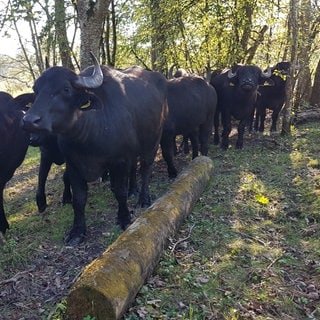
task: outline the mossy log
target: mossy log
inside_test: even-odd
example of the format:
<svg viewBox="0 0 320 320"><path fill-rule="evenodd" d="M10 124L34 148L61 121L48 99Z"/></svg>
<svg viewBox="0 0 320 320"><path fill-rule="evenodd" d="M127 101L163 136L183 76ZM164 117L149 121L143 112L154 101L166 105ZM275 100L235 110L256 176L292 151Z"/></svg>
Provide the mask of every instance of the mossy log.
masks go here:
<svg viewBox="0 0 320 320"><path fill-rule="evenodd" d="M209 157L201 156L194 159L182 172L171 185L167 193L156 201L137 218L102 255L87 266L78 280L73 286L67 299L67 312L70 319L81 320L87 315L99 320L119 319L134 300L136 295L157 264L169 237L173 236L183 220L190 212L192 208L209 181L213 168L213 164Z"/></svg>
<svg viewBox="0 0 320 320"><path fill-rule="evenodd" d="M303 124L307 122L315 121L319 121L320 119L320 108L318 107L312 107L310 108L305 110L297 113L294 118L292 122L296 125Z"/></svg>

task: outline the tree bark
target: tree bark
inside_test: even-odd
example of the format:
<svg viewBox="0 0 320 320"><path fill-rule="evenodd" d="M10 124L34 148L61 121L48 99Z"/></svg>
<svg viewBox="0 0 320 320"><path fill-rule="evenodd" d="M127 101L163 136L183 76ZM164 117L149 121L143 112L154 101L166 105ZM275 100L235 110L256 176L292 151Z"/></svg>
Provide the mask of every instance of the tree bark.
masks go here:
<svg viewBox="0 0 320 320"><path fill-rule="evenodd" d="M165 55L165 50L167 41L165 32L168 31L165 21L165 14L162 7L162 1L156 0L150 0L149 2L150 8L152 29L151 40L151 58L152 70L157 71L161 73L166 74L167 68L167 63Z"/></svg>
<svg viewBox="0 0 320 320"><path fill-rule="evenodd" d="M64 4L64 0L55 0L55 26L56 30L57 38L62 66L69 68L73 70L74 70L74 68L71 57L71 52L67 35L66 24L66 16Z"/></svg>
<svg viewBox="0 0 320 320"><path fill-rule="evenodd" d="M136 220L102 255L86 267L81 276L72 288L67 302L68 319L80 320L85 316L95 317L96 320L110 320L119 319L133 301L136 295L158 262L169 237L174 235L179 226L190 211L209 181L213 167L212 160L205 156L201 156L194 159L172 184L168 192L142 213Z"/></svg>
<svg viewBox="0 0 320 320"><path fill-rule="evenodd" d="M103 27L109 4L111 0L98 0L94 1L90 0L77 0L77 9L79 20L81 32L80 39L80 62L81 70L93 64L91 59L90 52L91 50L98 59L100 55L100 42L103 31Z"/></svg>
<svg viewBox="0 0 320 320"><path fill-rule="evenodd" d="M268 29L268 25L264 25L261 29L258 35L258 36L251 47L247 50L246 55L247 53L246 64L252 64L252 61L255 55L258 48L261 43L263 43L264 37L265 34Z"/></svg>
<svg viewBox="0 0 320 320"><path fill-rule="evenodd" d="M290 41L290 47L291 63L290 74L288 78L287 78L285 90L286 90L286 99L285 104L283 110L282 129L281 134L286 135L291 134L291 114L293 102L293 90L295 82L294 76L294 72L297 65L297 60L298 38L298 26L297 15L298 7L297 0L290 0L290 7L288 32Z"/></svg>
<svg viewBox="0 0 320 320"><path fill-rule="evenodd" d="M319 59L315 73L314 81L310 100L310 104L314 106L320 106L320 59Z"/></svg>

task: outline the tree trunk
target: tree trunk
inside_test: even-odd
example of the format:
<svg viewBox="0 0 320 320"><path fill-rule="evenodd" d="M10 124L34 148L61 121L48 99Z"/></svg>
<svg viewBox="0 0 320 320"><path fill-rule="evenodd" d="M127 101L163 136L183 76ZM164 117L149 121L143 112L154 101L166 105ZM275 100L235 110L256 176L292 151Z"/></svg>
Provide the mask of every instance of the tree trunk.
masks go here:
<svg viewBox="0 0 320 320"><path fill-rule="evenodd" d="M167 65L165 56L166 38L165 32L168 30L165 25L165 13L164 13L161 5L163 1L155 0L150 0L150 7L152 28L151 39L151 58L152 70L157 71L161 73L166 74L167 69Z"/></svg>
<svg viewBox="0 0 320 320"><path fill-rule="evenodd" d="M306 54L304 58L300 55L301 59L298 60L303 61L303 64L298 75L296 88L294 105L293 112L294 113L298 112L302 109L307 105L309 105L310 96L311 92L311 84L312 86L311 78L311 74L309 66L310 58Z"/></svg>
<svg viewBox="0 0 320 320"><path fill-rule="evenodd" d="M73 287L67 300L67 311L70 319L79 320L86 316L95 317L96 320L113 320L121 317L132 302L147 278L152 272L158 262L169 237L173 236L184 219L190 211L209 181L213 167L212 160L205 156L201 156L194 159L172 184L168 192L142 213L128 229L120 235L118 239L98 258L86 267L81 276Z"/></svg>
<svg viewBox="0 0 320 320"><path fill-rule="evenodd" d="M312 89L311 97L310 100L310 104L314 106L320 106L320 59L319 59L315 73L314 82Z"/></svg>
<svg viewBox="0 0 320 320"><path fill-rule="evenodd" d="M55 27L57 36L57 40L59 48L60 56L62 64L62 66L69 68L73 69L74 71L74 68L71 57L71 52L67 35L66 24L66 16L64 4L64 0L55 0Z"/></svg>
<svg viewBox="0 0 320 320"><path fill-rule="evenodd" d="M268 29L268 25L264 25L260 31L258 36L253 45L247 50L246 55L247 53L246 64L252 64L252 61L260 44L263 43L264 37L265 34Z"/></svg>
<svg viewBox="0 0 320 320"><path fill-rule="evenodd" d="M93 64L91 59L90 50L98 59L101 53L99 52L100 46L100 41L103 31L103 27L109 4L111 0L98 0L94 1L90 0L77 0L77 8L80 26L81 33L80 40L80 62L81 70Z"/></svg>
<svg viewBox="0 0 320 320"><path fill-rule="evenodd" d="M312 5L310 0L301 0L299 5L298 18L298 25L299 29L298 32L299 41L298 45L297 52L298 59L300 63L300 71L298 75L296 86L295 99L293 113L297 112L306 106L310 103L311 88L312 80L311 82L310 62L311 56L313 49L312 49L317 32L312 29L314 13L312 11Z"/></svg>
<svg viewBox="0 0 320 320"><path fill-rule="evenodd" d="M115 5L114 0L111 0L111 11L110 9L106 18L105 29L105 35L104 42L102 48L103 53L104 51L104 59L106 63L107 64L113 67L114 67L116 62L117 42L116 18Z"/></svg>
<svg viewBox="0 0 320 320"><path fill-rule="evenodd" d="M286 99L285 104L283 109L282 130L281 134L286 135L291 133L291 114L293 102L293 90L295 81L294 76L294 72L297 65L297 58L298 36L298 32L297 9L298 11L297 4L297 0L290 0L290 7L288 32L290 41L291 55L291 62L290 75L287 79L286 84Z"/></svg>

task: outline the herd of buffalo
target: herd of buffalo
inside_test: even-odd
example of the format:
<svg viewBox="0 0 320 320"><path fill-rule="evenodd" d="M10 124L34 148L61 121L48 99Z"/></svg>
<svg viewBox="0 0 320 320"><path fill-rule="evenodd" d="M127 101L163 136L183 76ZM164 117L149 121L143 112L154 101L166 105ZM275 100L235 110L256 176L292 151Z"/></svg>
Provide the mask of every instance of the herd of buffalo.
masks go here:
<svg viewBox="0 0 320 320"><path fill-rule="evenodd" d="M46 209L45 182L52 163L60 164L65 163L63 203L72 203L74 214L73 225L65 241L68 245L75 245L83 241L86 232L85 209L87 198L88 183L108 174L112 191L118 203L117 223L124 229L131 223L130 213L127 203L128 195L139 194L138 203L142 208L150 205L149 184L154 160L160 144L163 157L166 162L169 177L174 178L178 175L174 163L176 135L182 135L186 143L190 138L193 158L200 154L207 155L211 137L214 131L213 142L226 150L229 145L229 136L233 118L239 121L236 148L242 148L245 128L262 132L267 108L273 110L271 130L276 130L277 118L285 100L285 82L290 70L290 62L281 62L263 72L259 67L251 65L236 65L228 69L212 73L210 82L198 76L181 74L168 80L160 73L147 70L135 66L124 70L117 70L100 64L92 54L93 65L78 74L65 67L52 67L43 72L33 85L34 93L23 94L14 98L8 93L0 92L0 191L0 231L4 234L9 227L3 207L3 189L23 161L29 145L39 146L41 154L36 199L39 213ZM141 185L138 189L136 174L138 167L141 177ZM222 126L222 133L219 133L220 122Z"/></svg>

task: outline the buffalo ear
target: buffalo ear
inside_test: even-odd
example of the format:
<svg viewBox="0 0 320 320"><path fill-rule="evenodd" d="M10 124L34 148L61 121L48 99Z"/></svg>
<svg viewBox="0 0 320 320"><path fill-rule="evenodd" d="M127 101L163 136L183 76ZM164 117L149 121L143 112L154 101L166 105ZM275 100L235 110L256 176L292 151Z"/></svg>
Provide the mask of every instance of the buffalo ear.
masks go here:
<svg viewBox="0 0 320 320"><path fill-rule="evenodd" d="M102 100L92 93L89 93L88 98L80 105L79 109L86 111L96 109L101 109L103 108L103 104Z"/></svg>
<svg viewBox="0 0 320 320"><path fill-rule="evenodd" d="M275 83L272 79L268 78L264 78L260 79L259 87L260 86L274 86L275 84Z"/></svg>

